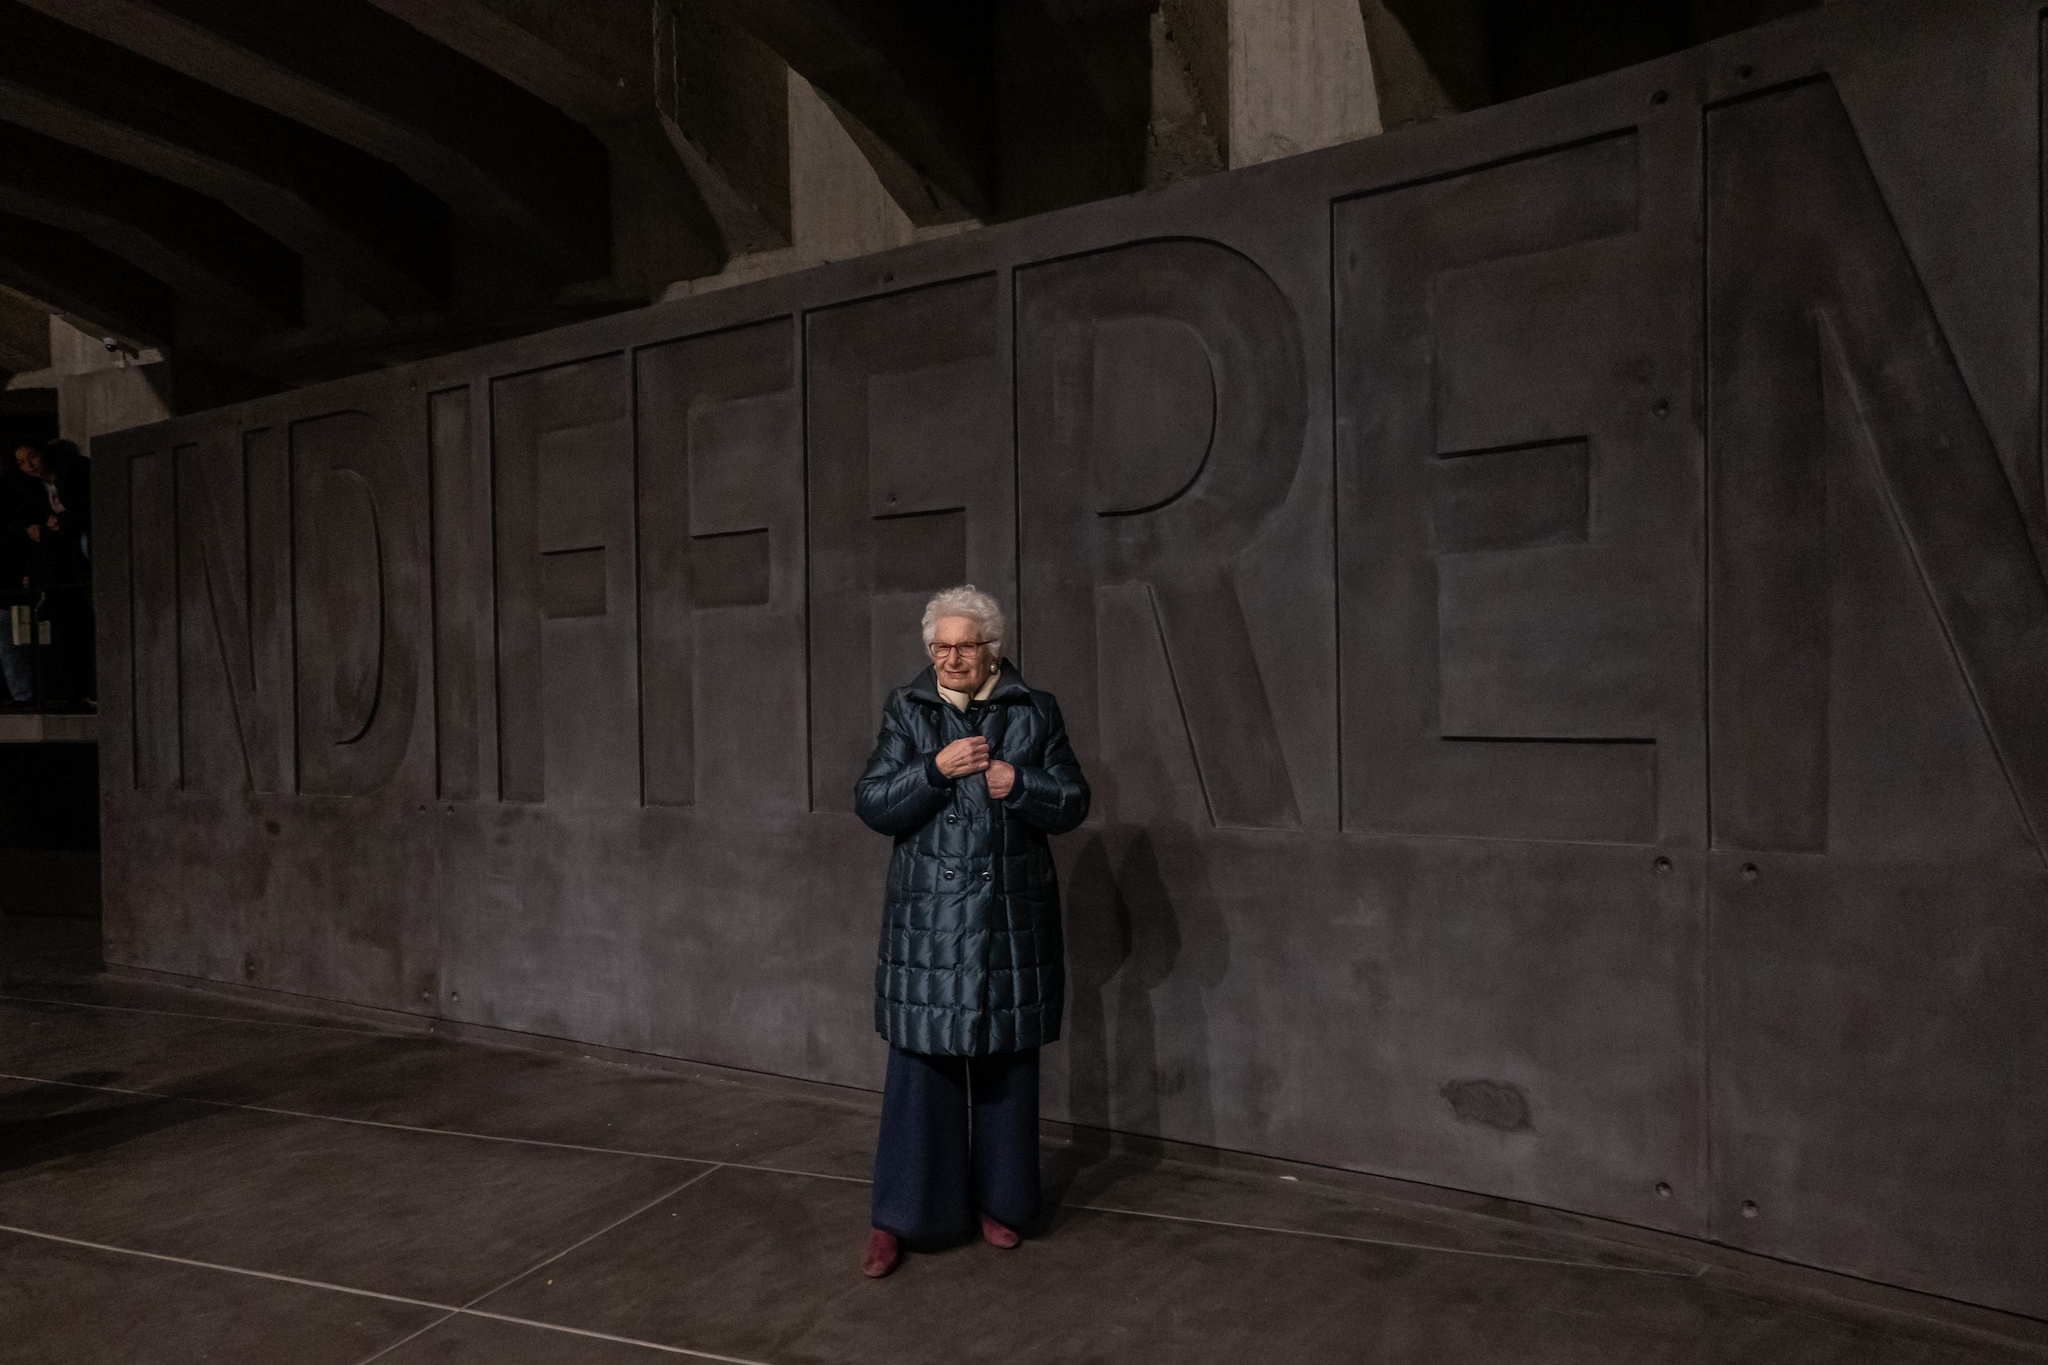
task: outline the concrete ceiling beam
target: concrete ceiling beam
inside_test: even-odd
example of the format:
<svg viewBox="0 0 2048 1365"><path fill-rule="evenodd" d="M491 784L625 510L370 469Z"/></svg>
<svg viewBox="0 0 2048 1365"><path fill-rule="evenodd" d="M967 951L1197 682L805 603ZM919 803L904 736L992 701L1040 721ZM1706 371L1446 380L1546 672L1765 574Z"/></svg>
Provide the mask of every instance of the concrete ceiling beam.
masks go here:
<svg viewBox="0 0 2048 1365"><path fill-rule="evenodd" d="M793 240L788 65L725 12L704 5L655 0L654 101L670 143L715 213L730 255L747 255L789 247Z"/></svg>
<svg viewBox="0 0 2048 1365"><path fill-rule="evenodd" d="M905 215L918 227L1011 218L1142 189L1148 182L1148 136L1154 104L1152 42L1154 0L1020 0L1005 5L961 4L954 0L671 0L679 11L716 5L769 46L825 99Z"/></svg>
<svg viewBox="0 0 2048 1365"><path fill-rule="evenodd" d="M480 235L511 247L560 282L602 277L610 271L608 160L602 143L555 107L363 0L298 0L290 5L251 5L239 0L25 0L36 10L336 139L398 168L443 199L462 222Z"/></svg>
<svg viewBox="0 0 2048 1365"><path fill-rule="evenodd" d="M653 0L582 0L574 5L541 4L531 0L368 0L371 4L444 46L489 69L588 127L632 116L651 103Z"/></svg>
<svg viewBox="0 0 2048 1365"><path fill-rule="evenodd" d="M297 254L212 198L185 187L0 120L0 209L76 232L171 285L181 295L260 325L297 325L302 319L302 267Z"/></svg>
<svg viewBox="0 0 2048 1365"><path fill-rule="evenodd" d="M322 261L350 291L386 314L411 314L441 309L448 299L450 266L447 206L397 170L358 149L8 0L0 0L0 118L215 198L308 261Z"/></svg>
<svg viewBox="0 0 2048 1365"><path fill-rule="evenodd" d="M656 107L655 82L658 11L655 0L586 0L570 6L534 0L368 0L386 15L500 77L587 128L609 154L612 176L613 275L622 287L646 286L716 272L736 246L721 206L733 196L714 171L687 164L669 143Z"/></svg>
<svg viewBox="0 0 2048 1365"><path fill-rule="evenodd" d="M38 301L51 310L80 317L98 330L139 346L165 347L174 344L177 331L177 304L171 289L162 281L78 235L15 214L0 212L0 284Z"/></svg>
<svg viewBox="0 0 2048 1365"><path fill-rule="evenodd" d="M870 165L892 199L916 227L931 227L972 221L977 215L944 187L921 173L906 157L831 96L820 89L819 97L829 108Z"/></svg>

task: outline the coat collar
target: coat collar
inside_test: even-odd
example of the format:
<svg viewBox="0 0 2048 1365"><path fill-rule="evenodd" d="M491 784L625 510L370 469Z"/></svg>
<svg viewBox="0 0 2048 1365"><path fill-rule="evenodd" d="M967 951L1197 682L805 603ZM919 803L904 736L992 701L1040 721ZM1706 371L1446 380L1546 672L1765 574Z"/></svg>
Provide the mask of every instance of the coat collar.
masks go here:
<svg viewBox="0 0 2048 1365"><path fill-rule="evenodd" d="M999 660L996 685L988 699L988 704L1028 700L1030 692L1017 669L1006 658ZM910 699L941 707L947 706L937 689L934 667L928 666L908 685L907 694Z"/></svg>

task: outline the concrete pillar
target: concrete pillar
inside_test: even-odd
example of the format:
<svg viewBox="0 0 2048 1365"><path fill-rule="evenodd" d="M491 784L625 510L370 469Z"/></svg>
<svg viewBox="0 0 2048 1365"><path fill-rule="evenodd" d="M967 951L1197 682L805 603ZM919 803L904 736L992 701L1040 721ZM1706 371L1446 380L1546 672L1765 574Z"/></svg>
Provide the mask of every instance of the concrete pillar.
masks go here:
<svg viewBox="0 0 2048 1365"><path fill-rule="evenodd" d="M150 349L137 355L120 350L109 350L100 338L80 330L58 316L50 317L50 369L43 374L55 382L36 386L57 388L60 435L89 451L91 437L171 417L169 397L170 371L159 352Z"/></svg>
<svg viewBox="0 0 2048 1365"><path fill-rule="evenodd" d="M1235 168L1377 134L1381 129L1374 76L1358 0L1230 0L1230 86L1229 165Z"/></svg>
<svg viewBox="0 0 2048 1365"><path fill-rule="evenodd" d="M1162 17L1186 59L1194 87L1207 109L1228 167L1236 168L1380 133L1382 129L1377 89L1360 0L1162 0Z"/></svg>
<svg viewBox="0 0 2048 1365"><path fill-rule="evenodd" d="M787 71L790 247L735 256L719 274L671 284L662 296L666 299L691 296L820 264L893 248L926 237L976 225L971 221L920 230L902 210L838 116L807 80L791 69Z"/></svg>
<svg viewBox="0 0 2048 1365"><path fill-rule="evenodd" d="M1150 117L1147 142L1146 185L1151 188L1192 176L1221 171L1223 135L1211 120L1211 112L1193 63L1200 58L1185 33L1177 34L1166 6L1150 15L1151 66ZM1228 75L1212 75L1211 81L1220 92Z"/></svg>
<svg viewBox="0 0 2048 1365"><path fill-rule="evenodd" d="M792 245L796 251L825 259L840 259L905 245L914 240L917 230L889 192L842 123L806 79L790 70L788 109Z"/></svg>

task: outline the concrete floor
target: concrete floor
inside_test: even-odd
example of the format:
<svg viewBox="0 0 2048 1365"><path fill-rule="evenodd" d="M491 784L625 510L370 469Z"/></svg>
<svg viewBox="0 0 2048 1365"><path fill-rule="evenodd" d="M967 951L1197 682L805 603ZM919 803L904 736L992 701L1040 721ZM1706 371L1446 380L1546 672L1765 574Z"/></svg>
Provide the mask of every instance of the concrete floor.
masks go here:
<svg viewBox="0 0 2048 1365"><path fill-rule="evenodd" d="M2048 1358L2042 1347L1759 1278L1737 1258L1515 1206L1452 1200L1392 1183L1259 1162L1237 1167L1049 1143L1047 1175L1061 1202L1041 1234L1010 1254L975 1245L911 1259L888 1281L862 1280L855 1261L866 1226L872 1099L771 1081L665 1071L445 1039L97 974L92 925L12 918L0 931L0 1360L28 1362L604 1363L682 1358L766 1362L1389 1362L1547 1365L1551 1362L1768 1362L1772 1365L1958 1365Z"/></svg>

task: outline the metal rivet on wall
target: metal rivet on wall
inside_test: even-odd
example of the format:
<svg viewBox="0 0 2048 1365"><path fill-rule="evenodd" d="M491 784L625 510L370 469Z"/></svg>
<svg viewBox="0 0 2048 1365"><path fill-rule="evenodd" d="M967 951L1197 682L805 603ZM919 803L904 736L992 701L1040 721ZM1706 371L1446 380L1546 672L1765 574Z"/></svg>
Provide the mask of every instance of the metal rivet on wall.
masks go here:
<svg viewBox="0 0 2048 1365"><path fill-rule="evenodd" d="M1754 74L1754 69L1751 65L1745 64L1738 67L1736 74L1739 80L1749 80Z"/></svg>
<svg viewBox="0 0 2048 1365"><path fill-rule="evenodd" d="M1668 400L1660 399L1655 402L1652 410L1654 415L1661 419L1669 416L1671 406Z"/></svg>
<svg viewBox="0 0 2048 1365"><path fill-rule="evenodd" d="M1660 1199L1669 1199L1672 1194L1672 1186L1667 1182L1659 1180L1654 1187L1656 1196Z"/></svg>
<svg viewBox="0 0 2048 1365"><path fill-rule="evenodd" d="M1655 859L1654 864L1655 871L1660 875L1669 873L1672 869L1672 861L1666 856L1660 856Z"/></svg>
<svg viewBox="0 0 2048 1365"><path fill-rule="evenodd" d="M1753 881L1757 879L1760 871L1755 863L1745 863L1740 871L1744 880Z"/></svg>
<svg viewBox="0 0 2048 1365"><path fill-rule="evenodd" d="M1667 91L1659 90L1653 93L1650 98L1650 104L1660 106L1666 103L1669 97Z"/></svg>
<svg viewBox="0 0 2048 1365"><path fill-rule="evenodd" d="M459 990L456 992L451 992L451 1002L459 1002L460 998Z"/></svg>
<svg viewBox="0 0 2048 1365"><path fill-rule="evenodd" d="M1741 1206L1742 1216L1746 1219L1756 1219L1760 1213L1759 1207L1754 1201L1744 1200Z"/></svg>

